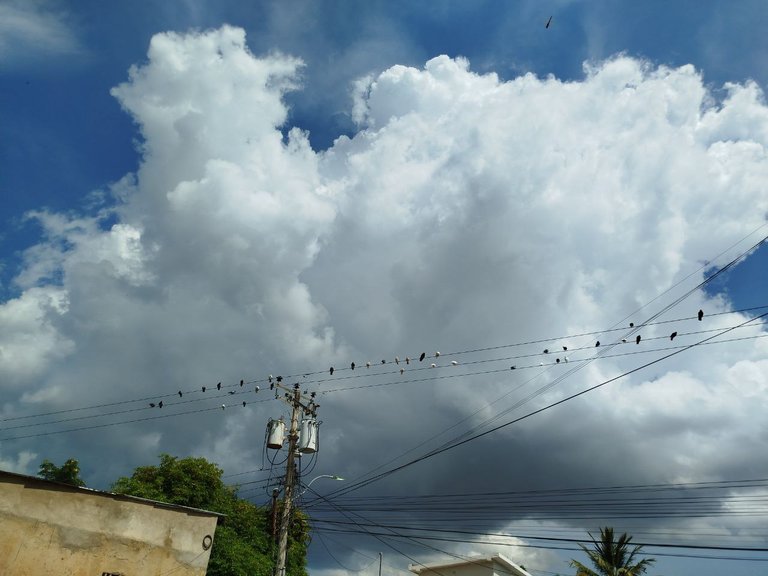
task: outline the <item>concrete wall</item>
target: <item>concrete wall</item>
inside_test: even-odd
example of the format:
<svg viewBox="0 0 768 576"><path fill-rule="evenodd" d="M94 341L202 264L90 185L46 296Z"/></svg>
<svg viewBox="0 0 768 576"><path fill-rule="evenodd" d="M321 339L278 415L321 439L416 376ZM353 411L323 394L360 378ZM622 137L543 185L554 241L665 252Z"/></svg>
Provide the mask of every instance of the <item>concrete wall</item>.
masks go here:
<svg viewBox="0 0 768 576"><path fill-rule="evenodd" d="M85 489L81 489L30 477L0 472L0 576L33 576L54 574L58 576L101 576L105 573L129 576L160 576L171 573L175 576L203 576L206 571L218 516L212 513Z"/></svg>

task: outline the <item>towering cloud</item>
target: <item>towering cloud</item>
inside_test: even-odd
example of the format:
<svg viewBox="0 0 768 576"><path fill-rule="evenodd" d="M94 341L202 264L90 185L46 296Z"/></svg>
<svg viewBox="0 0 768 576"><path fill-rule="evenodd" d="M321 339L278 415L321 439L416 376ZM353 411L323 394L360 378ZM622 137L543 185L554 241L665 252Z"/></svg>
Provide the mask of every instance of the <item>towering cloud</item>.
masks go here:
<svg viewBox="0 0 768 576"><path fill-rule="evenodd" d="M728 298L694 291L660 318L680 321L643 327L642 322L696 286L710 267L718 267L756 241L768 210L768 110L757 85L728 85L726 98L716 101L692 66L670 69L625 56L590 64L578 83L526 75L508 81L472 72L468 61L437 56L420 69L396 66L354 84L352 112L360 130L351 138L341 136L328 150L314 151L301 127L291 127L284 94L300 87L301 62L287 55L253 56L240 29L227 27L202 33L158 34L151 42L147 62L131 69L128 80L112 92L140 129L138 169L113 186L115 202L95 215L35 213L46 239L28 250L17 281L21 296L0 305L0 388L4 418L138 399L131 407L145 409L149 398L188 390L193 406L166 400L163 413L221 405L199 388L292 373L306 387L322 393L323 469L348 476L363 473L457 423L461 424L428 447L504 412L496 424L663 356L671 330L679 331L674 344L688 345L748 318L730 311ZM731 477L756 468L752 453L767 441L758 414L765 414L768 350L759 324L727 334L747 340L697 347L567 404L407 471L387 482L387 490L424 490L573 485ZM105 483L161 453L204 453L234 472L259 466L263 424L284 409L263 392L247 397L247 408L136 422L97 430L1 442L2 458L28 464L30 451L51 458L77 457L94 483ZM630 339L560 382L559 377L592 357L597 338L605 344ZM390 362L426 351L431 359L406 365L402 377ZM160 413L144 411L85 421L102 425ZM360 367L353 375L337 370L335 378L300 375L347 367L352 360ZM57 429L53 423L40 428L4 430L4 438ZM636 323L643 340L638 345L628 322ZM117 450L126 456L118 462L104 458Z"/></svg>

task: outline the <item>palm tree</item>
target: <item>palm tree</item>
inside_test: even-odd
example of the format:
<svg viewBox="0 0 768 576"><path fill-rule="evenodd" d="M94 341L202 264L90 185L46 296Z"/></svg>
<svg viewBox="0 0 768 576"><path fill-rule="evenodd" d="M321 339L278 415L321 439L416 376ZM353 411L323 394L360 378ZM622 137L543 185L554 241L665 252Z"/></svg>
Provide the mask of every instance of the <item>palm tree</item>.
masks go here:
<svg viewBox="0 0 768 576"><path fill-rule="evenodd" d="M570 565L577 569L576 576L641 576L656 560L648 557L635 563L637 555L643 547L639 545L631 546L630 543L632 538L625 533L620 536L618 540L614 540L613 527L600 528L600 541L596 540L592 534L588 533L593 542L594 547L590 549L580 544L581 549L587 554L593 566L594 570L575 560L571 560Z"/></svg>

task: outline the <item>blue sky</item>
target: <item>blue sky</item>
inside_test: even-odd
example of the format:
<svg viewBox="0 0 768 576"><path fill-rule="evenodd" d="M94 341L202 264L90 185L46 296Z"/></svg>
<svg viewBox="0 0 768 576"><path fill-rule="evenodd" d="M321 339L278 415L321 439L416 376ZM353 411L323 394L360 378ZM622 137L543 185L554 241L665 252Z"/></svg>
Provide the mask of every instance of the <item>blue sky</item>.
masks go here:
<svg viewBox="0 0 768 576"><path fill-rule="evenodd" d="M691 343L702 323L689 320L702 307L709 330L728 330L758 312L731 315L731 311L767 305L768 249L764 247L699 291L699 282L767 235L768 115L763 91L768 84L768 8L762 1L662 1L309 2L188 2L0 2L0 401L5 419L148 397L219 381L262 378L269 373L307 373L423 349L456 351L456 362L542 364L543 371L525 382L475 371L434 384L329 393L337 384L320 381L327 441L315 473L362 474L458 421L489 427L487 420L543 406L663 355L593 360L585 351L606 329L637 323L645 341L666 341L667 320ZM488 437L510 448L501 455L491 440L478 442L366 489L370 495L494 491L522 465L530 474L506 489L561 488L766 478L768 465L753 455L763 446L768 357L760 323L743 329L746 341L695 348L558 409ZM282 407L266 402L247 408L249 419L217 413L117 426L117 416L92 415L110 426L99 439L82 432L0 441L0 463L31 474L41 459L78 458L90 484L100 488L161 452L210 456L232 474L260 467L252 439ZM631 530L748 534L751 547L765 541L749 523L712 519L677 525L666 518ZM733 563L665 558L658 574L762 574L764 562ZM584 369L561 380L564 361L551 368L539 348L550 337L558 348L566 340ZM542 571L569 573L561 555L513 548L506 554ZM339 565L314 544L312 571L332 575ZM367 564L365 557L340 546L333 554L351 567ZM381 544L368 538L345 542L374 558ZM595 530L588 522L551 518L559 530ZM524 517L492 524L494 530L523 533ZM455 554L487 552L493 547L455 545ZM408 549L424 560L441 560L429 550ZM409 561L391 558L391 574ZM126 456L119 462L104 458L117 450ZM472 467L495 471L479 478ZM505 345L501 360L489 350ZM613 447L600 440L616 434Z"/></svg>

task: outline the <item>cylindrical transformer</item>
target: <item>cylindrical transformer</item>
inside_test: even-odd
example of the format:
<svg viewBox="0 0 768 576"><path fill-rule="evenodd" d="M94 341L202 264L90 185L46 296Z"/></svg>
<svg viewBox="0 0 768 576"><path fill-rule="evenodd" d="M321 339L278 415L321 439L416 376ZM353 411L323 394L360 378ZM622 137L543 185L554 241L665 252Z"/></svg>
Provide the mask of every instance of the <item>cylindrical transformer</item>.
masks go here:
<svg viewBox="0 0 768 576"><path fill-rule="evenodd" d="M318 448L318 426L317 421L313 418L306 418L301 421L299 440L299 452L304 453L315 453Z"/></svg>
<svg viewBox="0 0 768 576"><path fill-rule="evenodd" d="M281 449L283 446L285 435L285 422L282 420L276 420L270 419L268 423L268 433L267 448L274 449Z"/></svg>

